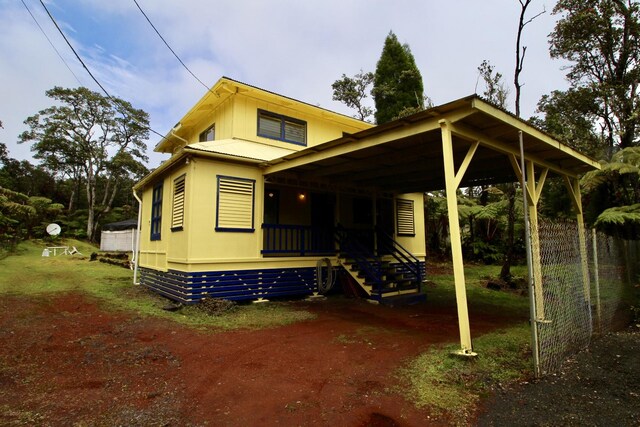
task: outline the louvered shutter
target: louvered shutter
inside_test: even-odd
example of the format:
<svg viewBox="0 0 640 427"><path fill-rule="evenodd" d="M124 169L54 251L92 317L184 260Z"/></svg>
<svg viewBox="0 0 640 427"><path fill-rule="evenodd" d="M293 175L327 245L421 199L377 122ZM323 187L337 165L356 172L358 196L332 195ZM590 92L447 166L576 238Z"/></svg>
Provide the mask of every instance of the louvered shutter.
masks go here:
<svg viewBox="0 0 640 427"><path fill-rule="evenodd" d="M174 192L173 196L172 217L171 229L174 231L182 230L184 225L185 199L185 181L186 175L182 175L174 180Z"/></svg>
<svg viewBox="0 0 640 427"><path fill-rule="evenodd" d="M216 230L223 231L253 231L253 213L255 181L247 179L239 178L218 176L218 198Z"/></svg>
<svg viewBox="0 0 640 427"><path fill-rule="evenodd" d="M414 203L412 200L396 199L396 208L397 230L397 235L415 235L414 210Z"/></svg>

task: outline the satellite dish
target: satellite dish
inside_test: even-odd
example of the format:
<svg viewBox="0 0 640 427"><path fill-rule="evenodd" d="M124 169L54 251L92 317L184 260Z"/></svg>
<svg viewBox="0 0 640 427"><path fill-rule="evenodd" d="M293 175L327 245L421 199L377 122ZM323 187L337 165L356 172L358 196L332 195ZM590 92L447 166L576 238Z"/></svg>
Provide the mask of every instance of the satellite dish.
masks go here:
<svg viewBox="0 0 640 427"><path fill-rule="evenodd" d="M61 230L61 226L55 223L51 223L46 227L46 231L49 235L54 236L56 236L60 234Z"/></svg>

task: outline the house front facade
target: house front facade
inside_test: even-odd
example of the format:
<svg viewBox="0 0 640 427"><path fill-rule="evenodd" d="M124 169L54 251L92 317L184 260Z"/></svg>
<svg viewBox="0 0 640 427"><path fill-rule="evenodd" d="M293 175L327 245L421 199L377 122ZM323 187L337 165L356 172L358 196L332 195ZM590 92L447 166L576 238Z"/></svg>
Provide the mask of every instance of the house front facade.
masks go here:
<svg viewBox="0 0 640 427"><path fill-rule="evenodd" d="M177 301L190 304L206 297L245 300L312 294L318 291L317 277L319 265L336 267L345 273L346 279L364 295L376 300L399 294L418 294L424 274L425 243L423 201L423 192L400 193L373 185L362 185L325 176L325 171L349 170L349 163L341 159L305 176L285 169L270 173L269 168L324 149L337 141L354 147L358 142L349 138L375 128L371 124L226 78L221 78L157 145L155 150L172 156L135 186L134 191L140 202L140 239L136 263L136 274L141 284ZM330 163L332 156L322 158Z"/></svg>

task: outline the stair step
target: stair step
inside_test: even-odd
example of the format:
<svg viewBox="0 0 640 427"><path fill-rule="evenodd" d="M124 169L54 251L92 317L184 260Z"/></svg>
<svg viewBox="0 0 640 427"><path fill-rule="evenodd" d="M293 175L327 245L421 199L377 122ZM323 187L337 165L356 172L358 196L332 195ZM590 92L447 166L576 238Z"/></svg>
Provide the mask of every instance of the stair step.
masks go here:
<svg viewBox="0 0 640 427"><path fill-rule="evenodd" d="M418 304L426 301L426 295L422 293L416 293L409 293L398 295L392 295L385 297L383 297L380 301L381 304L392 307Z"/></svg>

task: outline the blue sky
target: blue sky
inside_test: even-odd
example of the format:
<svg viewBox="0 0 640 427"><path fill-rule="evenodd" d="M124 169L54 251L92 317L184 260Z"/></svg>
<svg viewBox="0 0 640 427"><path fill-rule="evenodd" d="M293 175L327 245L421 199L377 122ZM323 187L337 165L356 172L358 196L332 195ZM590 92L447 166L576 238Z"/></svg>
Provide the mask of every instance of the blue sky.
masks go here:
<svg viewBox="0 0 640 427"><path fill-rule="evenodd" d="M477 67L486 58L504 75L511 86L515 57L515 38L520 7L518 0L304 0L181 0L137 0L144 10L179 56L202 81L211 86L223 75L306 102L351 115L350 110L331 99L331 83L345 73L352 76L361 69L374 71L387 32L393 30L401 42L409 44L424 79L426 93L437 105L474 93L478 76ZM91 70L111 93L127 100L150 113L152 127L164 135L206 91L179 63L153 31L132 0L46 0L46 4ZM16 144L18 134L24 130L23 120L52 104L43 92L55 86L75 87L81 84L99 90L77 61L49 20L38 0L24 0L78 78L79 83L49 44L19 0L0 0L0 119L5 126L0 131L0 141L8 145L11 157L30 159L30 147ZM540 96L553 90L566 88L562 63L549 57L547 38L557 18L551 14L555 1L533 0L530 14L548 11L525 28L524 44L529 47L521 80L524 84L521 104L524 118L533 115ZM148 142L151 168L167 157L150 152L158 140L153 134ZM513 111L513 89L509 107Z"/></svg>

